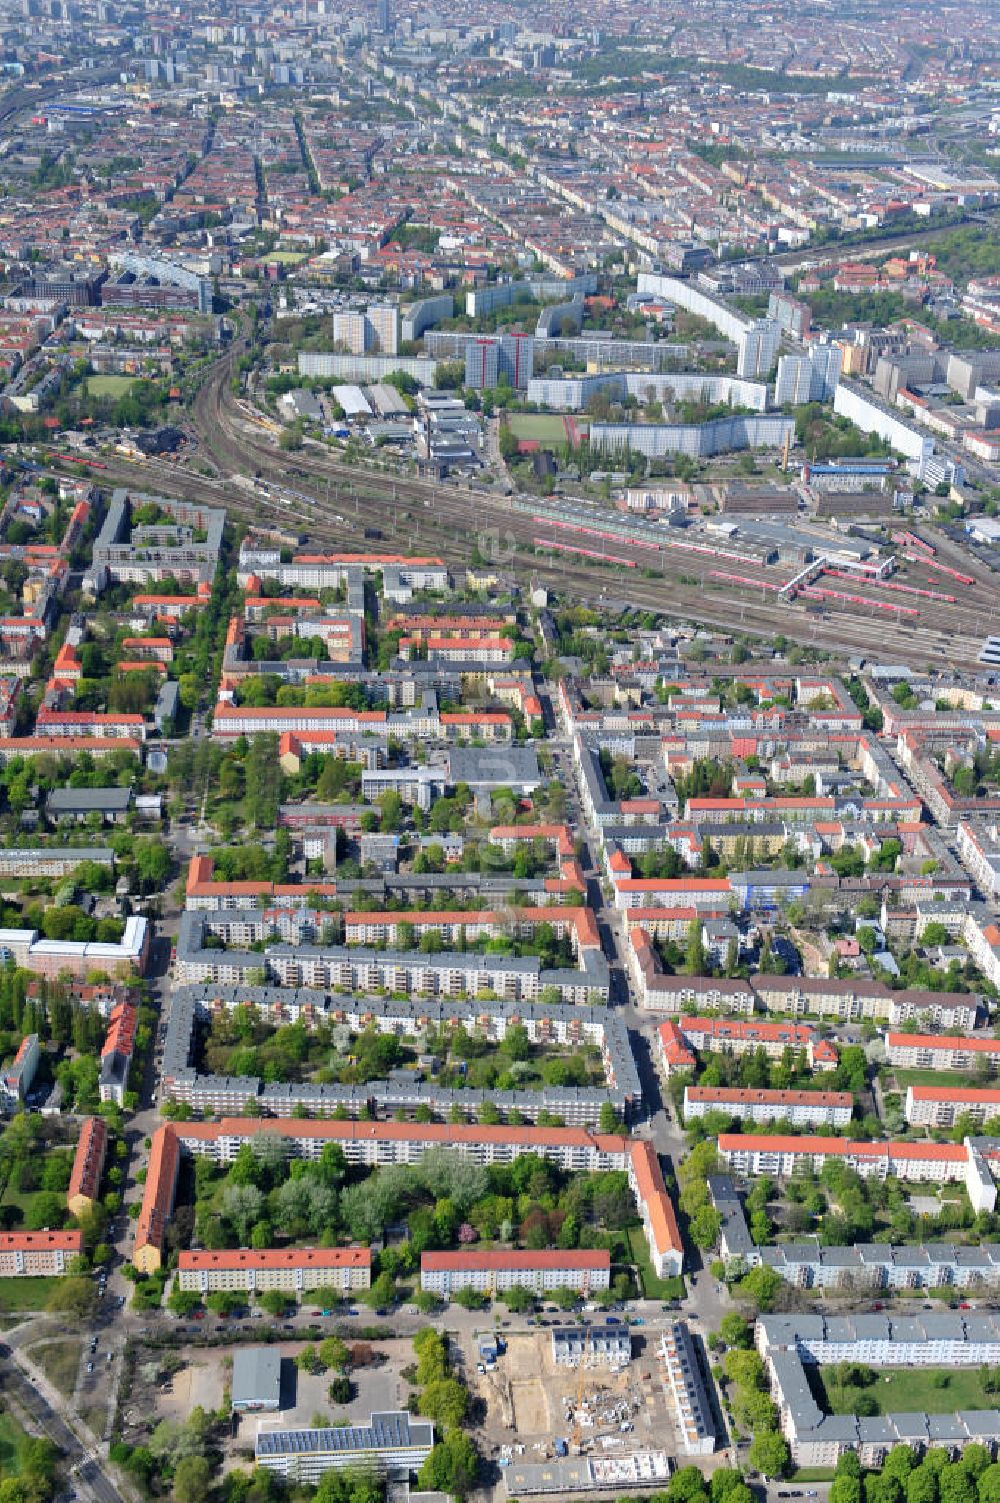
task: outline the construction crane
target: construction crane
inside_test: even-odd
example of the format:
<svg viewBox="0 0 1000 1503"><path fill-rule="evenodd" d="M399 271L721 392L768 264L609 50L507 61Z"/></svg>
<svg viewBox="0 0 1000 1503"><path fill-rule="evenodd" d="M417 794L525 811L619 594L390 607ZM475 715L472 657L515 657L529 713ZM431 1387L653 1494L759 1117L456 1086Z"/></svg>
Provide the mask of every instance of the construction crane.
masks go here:
<svg viewBox="0 0 1000 1503"><path fill-rule="evenodd" d="M584 1344L578 1367L579 1376L576 1393L574 1413L574 1426L572 1434L572 1441L579 1451L582 1437L582 1427L580 1417L587 1377L587 1356L592 1353L593 1343L592 1328L589 1324L584 1327Z"/></svg>

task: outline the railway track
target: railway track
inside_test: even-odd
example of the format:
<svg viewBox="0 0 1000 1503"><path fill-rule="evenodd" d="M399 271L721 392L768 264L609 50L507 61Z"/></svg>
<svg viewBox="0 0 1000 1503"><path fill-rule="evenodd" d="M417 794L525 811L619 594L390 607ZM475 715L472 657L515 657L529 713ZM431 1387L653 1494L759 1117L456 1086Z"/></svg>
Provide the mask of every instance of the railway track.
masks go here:
<svg viewBox="0 0 1000 1503"><path fill-rule="evenodd" d="M195 399L192 415L203 451L220 468L220 480L194 476L190 470L161 463L109 462L108 481L154 489L224 507L245 524L299 531L320 547L372 551L364 529L376 527L393 546L440 555L451 568L465 569L475 544L485 558L523 578L539 578L571 598L595 604L613 600L725 631L772 636L780 633L797 643L834 652L870 655L873 647L906 663L975 666L987 612L981 603L942 607L940 621L896 621L876 604L847 608L844 601L824 600L821 613L801 602L754 599L753 588L711 579L709 564L614 538L602 551L619 559L617 564L596 556L578 560L567 552L540 554L535 544L546 532L544 521L497 495L348 464L309 445L286 455L242 412L231 393L232 368L243 347L237 344L212 370ZM250 496L227 478L235 474L280 484L282 500L262 491Z"/></svg>

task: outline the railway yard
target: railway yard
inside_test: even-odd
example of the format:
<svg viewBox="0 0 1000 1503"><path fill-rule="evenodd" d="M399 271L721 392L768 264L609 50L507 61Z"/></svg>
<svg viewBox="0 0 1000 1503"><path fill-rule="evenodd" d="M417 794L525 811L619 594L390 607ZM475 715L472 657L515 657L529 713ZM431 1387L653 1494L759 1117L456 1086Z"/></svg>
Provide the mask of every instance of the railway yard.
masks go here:
<svg viewBox="0 0 1000 1503"><path fill-rule="evenodd" d="M503 570L562 589L583 602L625 602L634 607L662 610L705 627L763 635L781 634L802 644L857 653L870 651L875 622L882 652L904 662L926 665L945 658L964 668L976 665L984 637L994 631L1000 609L990 571L954 541L936 534L932 548L912 543L899 547L891 580L865 567L846 569L843 557L817 564L789 588L799 570L760 562L736 546L699 534L683 536L587 502L512 497L344 462L312 442L290 455L278 450L272 423L232 394L231 380L238 344L213 368L195 399L191 413L200 465L211 462L218 480L176 463L106 459L100 464L108 483L137 484L181 498L220 502L235 520L307 536L317 546L361 550L374 529L392 537L405 535L410 548L432 550L450 565L467 565L475 546L484 560ZM826 532L832 554L837 536Z"/></svg>

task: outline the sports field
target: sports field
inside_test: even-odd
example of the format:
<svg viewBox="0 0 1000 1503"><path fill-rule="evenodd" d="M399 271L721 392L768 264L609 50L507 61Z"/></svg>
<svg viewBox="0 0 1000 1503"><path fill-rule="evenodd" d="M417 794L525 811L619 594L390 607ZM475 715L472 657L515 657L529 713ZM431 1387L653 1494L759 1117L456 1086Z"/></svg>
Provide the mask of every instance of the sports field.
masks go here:
<svg viewBox="0 0 1000 1503"><path fill-rule="evenodd" d="M128 394L137 378L118 375L95 375L87 378L87 392L92 396L118 398Z"/></svg>
<svg viewBox="0 0 1000 1503"><path fill-rule="evenodd" d="M532 440L538 442L562 445L567 442L567 431L562 417L556 415L540 414L523 414L519 413L510 415L508 421L511 432L520 440Z"/></svg>

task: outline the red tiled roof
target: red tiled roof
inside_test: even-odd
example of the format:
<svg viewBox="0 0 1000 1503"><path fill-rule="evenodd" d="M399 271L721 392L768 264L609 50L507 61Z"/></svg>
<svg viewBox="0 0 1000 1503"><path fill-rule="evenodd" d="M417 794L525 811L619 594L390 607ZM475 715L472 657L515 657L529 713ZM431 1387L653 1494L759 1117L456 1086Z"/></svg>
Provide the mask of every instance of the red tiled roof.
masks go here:
<svg viewBox="0 0 1000 1503"><path fill-rule="evenodd" d="M84 1122L79 1138L67 1192L67 1203L71 1202L78 1194L92 1199L96 1198L107 1146L107 1124L102 1117L89 1117Z"/></svg>
<svg viewBox="0 0 1000 1503"><path fill-rule="evenodd" d="M363 1247L342 1248L294 1248L257 1250L253 1249L180 1251L178 1259L178 1269L196 1271L204 1269L233 1270L243 1269L352 1268L371 1268L371 1249Z"/></svg>
<svg viewBox="0 0 1000 1503"><path fill-rule="evenodd" d="M604 1269L610 1267L610 1253L606 1250L575 1250L544 1249L540 1250L496 1250L428 1251L421 1255L421 1271L441 1271L481 1269L485 1270L550 1269Z"/></svg>
<svg viewBox="0 0 1000 1503"><path fill-rule="evenodd" d="M887 1037L887 1047L909 1047L945 1051L962 1049L983 1053L1000 1053L1000 1041L992 1038L982 1038L957 1035L930 1035L890 1032Z"/></svg>
<svg viewBox="0 0 1000 1503"><path fill-rule="evenodd" d="M167 1219L172 1212L180 1153L180 1142L172 1125L166 1124L154 1132L147 1170L147 1177L139 1216L137 1221L135 1243L137 1249L146 1246L161 1247Z"/></svg>
<svg viewBox="0 0 1000 1503"><path fill-rule="evenodd" d="M679 1018L679 1026L685 1034L692 1032L706 1033L719 1038L758 1040L762 1042L784 1042L804 1048L813 1037L813 1029L809 1025L747 1021L738 1019L688 1016Z"/></svg>
<svg viewBox="0 0 1000 1503"><path fill-rule="evenodd" d="M515 1144L529 1149L535 1145L574 1148L592 1148L611 1156L624 1155L628 1143L621 1135L593 1133L582 1128L471 1124L429 1123L386 1121L267 1119L227 1117L211 1123L186 1122L169 1127L170 1134L186 1139L198 1139L208 1142L227 1137L252 1137L262 1133L274 1133L287 1138L324 1138L330 1140L410 1141Z"/></svg>
<svg viewBox="0 0 1000 1503"><path fill-rule="evenodd" d="M276 716L291 719L295 717L331 721L354 721L365 724L383 724L386 720L386 711L356 711L352 709L327 707L263 706L232 706L223 704L214 710L214 721L243 717L258 719ZM297 729L292 734L305 736L309 732Z"/></svg>
<svg viewBox="0 0 1000 1503"><path fill-rule="evenodd" d="M81 1254L83 1245L83 1232L78 1229L62 1231L16 1232L0 1233L0 1254L5 1252L57 1250L72 1254Z"/></svg>
<svg viewBox="0 0 1000 1503"><path fill-rule="evenodd" d="M835 1137L770 1135L762 1134L719 1134L719 1152L737 1152L741 1150L763 1153L772 1152L792 1154L869 1158L887 1158L894 1161L919 1160L964 1163L968 1153L963 1145L907 1142L856 1141Z"/></svg>
<svg viewBox="0 0 1000 1503"><path fill-rule="evenodd" d="M761 1089L751 1088L687 1086L686 1097L693 1101L724 1104L755 1104L793 1107L814 1105L850 1108L853 1104L853 1098L850 1092L829 1092L802 1090Z"/></svg>
<svg viewBox="0 0 1000 1503"><path fill-rule="evenodd" d="M915 1101L937 1101L958 1104L1000 1104L1000 1089L939 1087L934 1085L908 1087Z"/></svg>
<svg viewBox="0 0 1000 1503"><path fill-rule="evenodd" d="M647 1140L639 1140L631 1143L629 1150L636 1188L637 1199L645 1208L651 1233L659 1253L683 1252L683 1245L673 1205L665 1186L658 1158L652 1144Z"/></svg>

